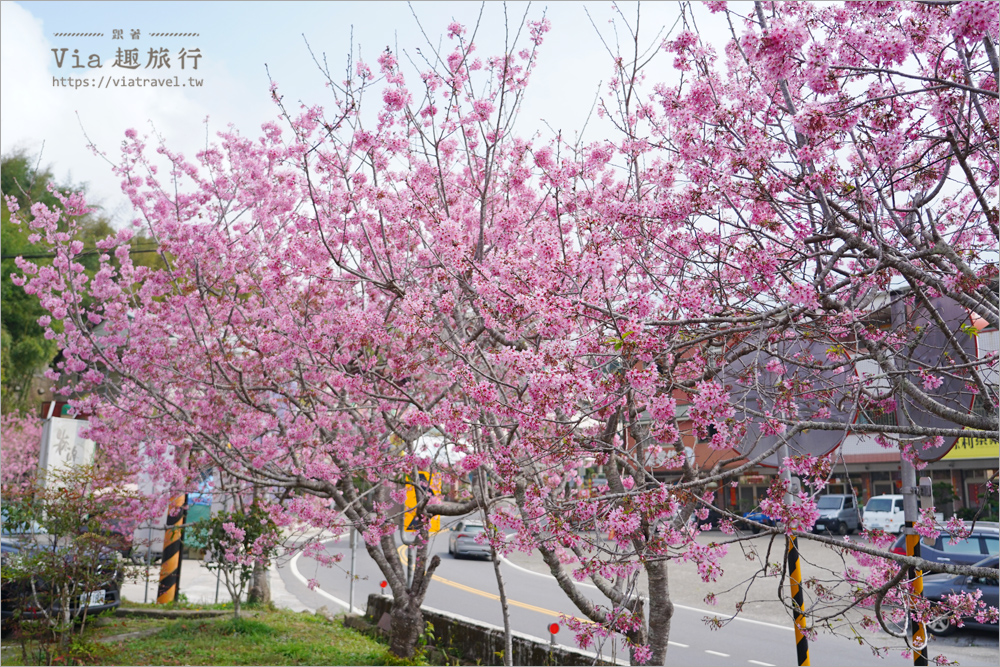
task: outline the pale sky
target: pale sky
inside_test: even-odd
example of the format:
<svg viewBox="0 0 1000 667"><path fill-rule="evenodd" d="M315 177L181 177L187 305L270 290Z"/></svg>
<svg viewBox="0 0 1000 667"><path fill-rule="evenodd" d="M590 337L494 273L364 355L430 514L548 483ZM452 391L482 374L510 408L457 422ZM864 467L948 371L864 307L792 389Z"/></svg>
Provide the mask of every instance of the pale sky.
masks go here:
<svg viewBox="0 0 1000 667"><path fill-rule="evenodd" d="M400 2L3 2L0 17L0 149L5 154L21 148L53 170L58 180L87 184L89 194L120 226L132 217L108 162L89 151L85 135L114 161L126 129L162 136L169 147L190 157L206 144L206 116L210 136L232 124L245 135L258 136L261 123L276 117L276 108L270 99L267 67L287 101L332 107L330 96L306 46L303 33L318 57L326 56L332 72L342 78L353 31L354 49L375 68L378 55L388 46L416 57L415 50L428 45L408 4ZM531 20L546 16L553 26L546 38L518 126L520 135L561 130L568 138L583 128L603 81L610 79L612 61L593 26L600 28L606 42L614 49L614 18L623 41L629 37L610 2L556 2L551 4L512 2L505 7L511 24L517 26L526 9ZM477 38L479 56L500 54L504 48L504 5L500 3L417 2L412 5L428 38L450 51L445 28L454 18L471 29L482 9L483 17ZM658 41L657 34L666 35L679 14L679 4L662 2L641 4L640 33L644 46ZM202 80L202 88L97 88L102 77L177 77L182 84L191 76ZM728 28L700 6L696 15L703 32L724 38ZM113 66L117 49L139 48L139 68L131 70ZM657 80L670 80L672 56L661 52L650 75ZM146 68L150 48L170 50L170 68ZM196 72L189 60L182 70L178 56L180 49L201 51ZM604 131L595 116L589 123L585 139L598 139ZM55 83L69 78L90 80L89 87L73 88ZM636 4L620 3L621 12L634 24ZM151 33L197 33L198 37L152 37ZM99 37L71 37L60 33L104 33ZM93 53L101 60L101 68L86 67ZM74 49L84 67L75 68ZM115 29L122 30L123 40L114 40ZM61 69L52 50L63 56ZM139 30L139 40L132 40L132 30ZM412 70L407 79L418 80Z"/></svg>

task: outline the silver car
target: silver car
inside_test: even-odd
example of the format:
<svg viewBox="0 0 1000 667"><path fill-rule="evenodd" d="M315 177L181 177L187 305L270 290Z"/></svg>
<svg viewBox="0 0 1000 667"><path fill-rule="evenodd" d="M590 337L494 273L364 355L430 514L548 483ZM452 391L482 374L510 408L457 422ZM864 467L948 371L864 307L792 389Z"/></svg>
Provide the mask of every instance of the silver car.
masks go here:
<svg viewBox="0 0 1000 667"><path fill-rule="evenodd" d="M860 513L854 496L849 494L828 494L817 497L817 508L819 512L819 516L813 528L813 532L823 533L828 531L839 535L844 535L855 532L861 525Z"/></svg>
<svg viewBox="0 0 1000 667"><path fill-rule="evenodd" d="M490 557L491 549L488 543L481 544L476 541L477 537L486 530L482 522L463 520L452 526L449 537L449 553L455 557L470 556L477 556Z"/></svg>

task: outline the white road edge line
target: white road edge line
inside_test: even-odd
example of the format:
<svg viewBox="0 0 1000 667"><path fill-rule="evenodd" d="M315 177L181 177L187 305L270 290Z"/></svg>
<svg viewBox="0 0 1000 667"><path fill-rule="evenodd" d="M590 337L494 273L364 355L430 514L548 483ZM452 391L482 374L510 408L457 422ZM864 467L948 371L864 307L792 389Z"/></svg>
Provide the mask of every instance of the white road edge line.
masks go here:
<svg viewBox="0 0 1000 667"><path fill-rule="evenodd" d="M761 666L762 667L776 667L770 663L763 662L754 660L748 660L749 663Z"/></svg>
<svg viewBox="0 0 1000 667"><path fill-rule="evenodd" d="M302 553L301 551L290 560L289 567L294 577L303 584L308 587L308 581L299 571L297 567L297 562ZM346 602L328 593L320 588L316 588L312 591L317 593L331 600L345 609L349 609L350 605ZM600 657L599 654L577 647L558 645L581 653L596 658ZM542 644L547 644L550 640L545 639L524 633L517 633L534 640ZM341 539L346 536L346 534L318 542L321 544ZM627 667L630 663L619 658L615 660L617 665ZM357 613L365 613L362 609L355 608ZM475 623L482 624L485 622L468 619ZM454 616L460 616L453 612L444 612ZM601 658L606 661L608 659Z"/></svg>
<svg viewBox="0 0 1000 667"><path fill-rule="evenodd" d="M323 590L322 588L317 587L315 588L310 588L311 591L320 595L328 599L352 613L364 613L362 610L356 607L352 609L348 602L342 600ZM289 568L292 574L297 580L308 588L309 586L308 580L302 575L298 569L297 564L298 559L302 556L303 552L299 551L291 560L289 564ZM319 542L320 544L341 539L345 536L341 535L330 539Z"/></svg>
<svg viewBox="0 0 1000 667"><path fill-rule="evenodd" d="M668 641L668 645L683 648L689 648L689 645L672 641Z"/></svg>
<svg viewBox="0 0 1000 667"><path fill-rule="evenodd" d="M727 654L710 650L704 650L705 653L721 657L730 657L730 654Z"/></svg>
<svg viewBox="0 0 1000 667"><path fill-rule="evenodd" d="M736 616L733 620L794 632L793 628L787 626ZM502 556L499 558L506 564L516 569L538 576L554 579L551 575L534 571L514 563ZM675 603L673 607L677 608L701 613L714 616L719 614L710 610L681 605ZM576 582L580 586L586 586L598 590L595 585L584 582Z"/></svg>

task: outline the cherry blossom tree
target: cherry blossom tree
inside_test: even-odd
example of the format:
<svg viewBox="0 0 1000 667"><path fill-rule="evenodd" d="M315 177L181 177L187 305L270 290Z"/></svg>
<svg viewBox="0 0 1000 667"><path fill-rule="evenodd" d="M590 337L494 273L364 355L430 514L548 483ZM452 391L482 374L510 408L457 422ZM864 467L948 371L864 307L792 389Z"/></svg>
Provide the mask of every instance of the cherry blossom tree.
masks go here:
<svg viewBox="0 0 1000 667"><path fill-rule="evenodd" d="M749 16L727 15L734 32L723 68L685 11L682 32L662 45L674 55L679 85L642 87L647 59L636 30L631 61L614 53L616 73L602 109L622 133L620 143L554 147L564 158L552 167L547 148L532 151L553 201L548 213L572 231L526 279L501 295L498 309L501 348L483 355L474 376L493 379L490 411L520 437L496 437L490 449L521 463L505 477L519 504L518 538L541 550L558 581L590 620L623 632L646 658L642 600L627 584L644 568L649 584L649 644L654 662L662 663L671 616L665 566L669 558L696 558L707 580L718 574L720 550L699 549L679 523L664 525L690 493L704 501L707 488L771 456L805 430L866 433L917 463L971 427L996 437L996 359L969 354L976 321L996 327L996 212L982 192L995 193L996 59L990 5L892 5L819 7L755 4ZM753 452L753 461L727 473L686 469L679 484L668 488L648 473L663 446L683 452L676 401L690 402L690 423L715 446ZM792 532L808 532L816 515L813 497L824 485L830 469L806 451L787 463L812 486L791 503L785 486L776 486L764 508ZM904 570L860 549L873 605L905 602ZM578 463L588 457L607 464L609 492L598 498L569 493ZM595 609L566 576L563 559L574 560L611 601L609 609ZM614 531L613 554L564 529L568 517ZM899 414L895 425L851 423L860 409ZM831 622L844 608L833 606L818 621ZM974 316L956 321L949 303ZM908 598L926 620L928 605ZM990 409L971 411L973 395ZM544 278L551 287L540 291L530 281ZM962 76L942 77L946 65ZM596 626L581 626L584 640ZM550 338L553 325L568 327Z"/></svg>
<svg viewBox="0 0 1000 667"><path fill-rule="evenodd" d="M924 620L941 611L910 597L906 565L937 571L976 572L889 553L885 539L845 544L809 534L830 464L799 447L805 431L867 434L915 461L970 427L997 438L995 360L968 352L978 321L997 327L996 198L996 6L985 2L815 6L808 3L758 3L743 11L708 2L707 10L727 18L733 34L720 56L696 28L696 8L680 4L678 29L648 51L634 19L628 53L608 52L614 74L599 108L613 133L592 143L518 136L515 122L548 22L525 22L500 56L478 57L473 31L450 24L447 52L428 44L414 78L389 50L374 64L350 60L344 79L325 72L335 104L290 110L272 86L280 117L252 141L231 129L190 160L129 130L118 169L142 229L159 244L166 268L135 267L128 258L131 229L100 242L102 269L90 280L79 265L72 224L88 210L79 195L66 198L63 212L36 205L30 225L57 254L50 268L21 263L27 286L62 326L63 376L109 457L127 466L160 451L159 476L182 481L193 464L217 466L233 479L270 490L274 522L357 528L393 592L392 650L409 656L423 627L419 609L439 559L430 556L429 516L484 511L497 529L489 535L497 551L538 549L564 591L590 622L574 627L582 645L622 634L636 663L665 663L673 607L667 577L670 560L694 561L706 582L720 576L727 544L700 545L691 514L704 517L714 489L768 459L806 482L790 499L787 476L774 486L765 509L782 523L771 532L830 542L858 553L860 567L838 572L857 587L849 598L821 600L813 626L826 626L858 603L875 607L861 625L879 624L883 605L907 603ZM396 537L406 485L417 488L413 575L398 557ZM415 480L425 470L473 483L458 501L428 494ZM696 438L738 453L702 470L684 449ZM900 414L894 426L854 423L860 409ZM606 470L607 487L586 488L579 471L594 463ZM953 614L991 614L967 599L950 607ZM598 605L577 586L588 578L608 601ZM458 456L449 461L424 446L431 436ZM721 524L732 544L743 542L728 516ZM608 541L589 540L580 526L614 534ZM977 318L953 327L955 306ZM994 410L970 411L973 395ZM653 474L672 467L672 482Z"/></svg>
<svg viewBox="0 0 1000 667"><path fill-rule="evenodd" d="M14 412L3 414L0 418L0 429L2 433L0 437L0 451L2 451L2 472L0 472L0 480L4 489L14 486L21 486L31 481L37 469L41 434L41 425L39 419Z"/></svg>

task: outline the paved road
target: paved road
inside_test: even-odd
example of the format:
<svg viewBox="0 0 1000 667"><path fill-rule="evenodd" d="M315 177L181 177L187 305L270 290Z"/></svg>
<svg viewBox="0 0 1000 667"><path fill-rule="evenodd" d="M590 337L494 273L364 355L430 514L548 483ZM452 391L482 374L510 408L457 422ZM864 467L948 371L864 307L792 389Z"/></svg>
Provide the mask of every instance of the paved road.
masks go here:
<svg viewBox="0 0 1000 667"><path fill-rule="evenodd" d="M767 614L761 614L762 619L740 616L719 632L708 628L703 618L720 613L700 606L681 604L676 609L672 627L668 661L675 664L702 665L796 665L793 634L789 625L770 622ZM442 559L424 605L497 625L502 625L497 585L492 566L488 561L456 559L447 554L447 540L439 538L434 549ZM547 626L563 614L574 616L578 614L551 577L539 572L537 556L534 560L521 558L521 564L506 560L502 566L514 630L548 640ZM347 539L325 542L328 553L344 555L340 568L327 568L302 555L278 568L287 589L312 609L324 605L335 611L347 606L349 579L345 571L350 560ZM912 665L912 660L902 658L897 651L884 659L875 658L870 649L849 640L821 634L811 647L812 665ZM931 646L931 655L942 653L964 665L996 665L998 654L996 638L987 633L982 642L987 646L966 646L935 639ZM355 606L362 607L370 593L379 592L382 575L360 546L357 553L357 571L360 578L355 585ZM575 646L571 633L565 627L557 637L557 643ZM675 581L672 585L676 599L689 599ZM321 587L311 592L305 584L310 578L318 581ZM611 657L612 647L606 644L602 649L603 658ZM627 658L619 645L614 651L616 659ZM601 598L594 588L595 601Z"/></svg>

